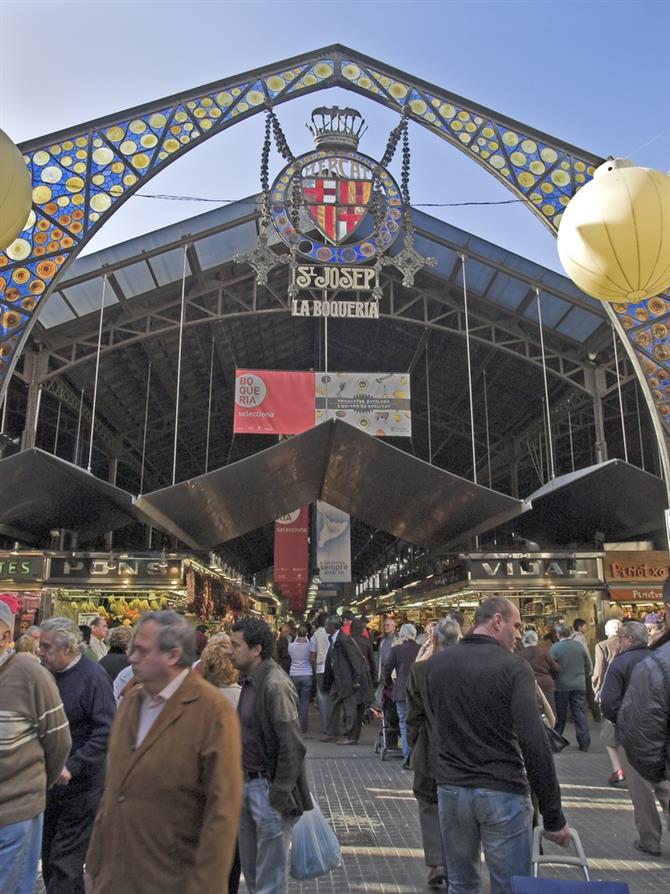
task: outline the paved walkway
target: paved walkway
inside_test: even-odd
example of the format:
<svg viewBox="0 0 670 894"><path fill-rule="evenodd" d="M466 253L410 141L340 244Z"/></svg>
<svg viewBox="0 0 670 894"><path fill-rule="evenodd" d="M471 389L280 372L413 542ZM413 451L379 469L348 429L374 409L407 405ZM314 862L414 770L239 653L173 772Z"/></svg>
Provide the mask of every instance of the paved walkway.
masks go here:
<svg viewBox="0 0 670 894"><path fill-rule="evenodd" d="M300 885L293 881L290 886L291 894L339 894L362 891L366 894L405 894L428 891L416 805L411 789L412 773L401 770L401 759L390 757L383 763L373 750L375 728L366 727L360 747L341 747L312 740L308 742L308 765L313 791L324 814L329 818L342 846L343 859L341 867L330 876ZM556 757L567 821L579 831L590 864L592 880L626 881L632 894L670 893L670 835L664 831L661 858L644 858L631 846L635 836L632 807L625 789L613 788L606 783L611 770L607 756L599 740L599 727L593 727L593 748L585 755L572 746ZM578 869L546 867L542 874L563 878L581 879ZM484 870L483 894L488 894L488 885ZM574 742L573 728L568 725L567 736ZM318 721L314 715L309 721L316 730Z"/></svg>

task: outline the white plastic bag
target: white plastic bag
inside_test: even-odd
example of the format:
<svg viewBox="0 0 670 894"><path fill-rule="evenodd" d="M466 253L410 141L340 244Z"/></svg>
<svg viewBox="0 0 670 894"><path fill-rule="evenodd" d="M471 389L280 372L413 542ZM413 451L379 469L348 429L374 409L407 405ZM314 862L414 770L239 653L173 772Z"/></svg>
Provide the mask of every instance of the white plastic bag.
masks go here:
<svg viewBox="0 0 670 894"><path fill-rule="evenodd" d="M340 865L341 852L338 840L313 798L315 805L312 810L304 812L295 825L292 834L291 865L290 873L293 878L300 881L319 877L328 873Z"/></svg>

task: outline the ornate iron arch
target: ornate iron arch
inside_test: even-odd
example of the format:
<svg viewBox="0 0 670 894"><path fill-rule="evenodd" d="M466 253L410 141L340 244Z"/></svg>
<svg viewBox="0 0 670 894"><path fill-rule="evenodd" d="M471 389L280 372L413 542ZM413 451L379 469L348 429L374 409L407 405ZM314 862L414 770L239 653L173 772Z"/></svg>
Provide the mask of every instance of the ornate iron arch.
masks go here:
<svg viewBox="0 0 670 894"><path fill-rule="evenodd" d="M400 112L456 147L486 169L525 203L547 228L556 233L564 207L603 159L346 47L337 44L23 143L21 147L33 181L33 208L24 232L0 257L0 398L4 394L10 376L37 316L59 276L106 220L154 175L195 146L241 120L300 95L336 86L351 90ZM607 311L622 340L644 389L664 461L666 477L670 478L666 437L670 432L670 296L666 294L633 304L607 306Z"/></svg>

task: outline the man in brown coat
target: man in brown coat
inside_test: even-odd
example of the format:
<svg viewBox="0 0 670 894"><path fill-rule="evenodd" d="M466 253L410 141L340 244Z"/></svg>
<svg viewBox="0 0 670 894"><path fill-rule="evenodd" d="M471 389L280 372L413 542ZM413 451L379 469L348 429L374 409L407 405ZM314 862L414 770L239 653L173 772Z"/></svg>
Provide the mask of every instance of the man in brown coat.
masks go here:
<svg viewBox="0 0 670 894"><path fill-rule="evenodd" d="M168 891L193 894L209 891L226 894L238 830L242 786L239 723L234 709L218 690L189 669L195 658L195 633L187 621L177 613L164 611L144 613L136 630L130 660L140 684L125 697L113 725L110 741L107 785L96 821L86 860L87 891L96 894L163 894Z"/></svg>

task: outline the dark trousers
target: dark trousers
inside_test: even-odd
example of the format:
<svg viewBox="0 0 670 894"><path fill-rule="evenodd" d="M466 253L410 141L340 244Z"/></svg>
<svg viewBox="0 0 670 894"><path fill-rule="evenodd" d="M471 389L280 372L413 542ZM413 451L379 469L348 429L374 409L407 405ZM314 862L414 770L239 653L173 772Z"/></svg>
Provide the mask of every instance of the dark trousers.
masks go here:
<svg viewBox="0 0 670 894"><path fill-rule="evenodd" d="M238 894L241 872L241 867L239 845L239 839L236 843L233 865L229 876L228 887L228 894Z"/></svg>
<svg viewBox="0 0 670 894"><path fill-rule="evenodd" d="M360 694L356 693L341 698L332 688L329 694L331 708L328 731L331 736L339 736L340 714L343 714L345 730L345 737L358 742L362 726L362 718L363 712Z"/></svg>
<svg viewBox="0 0 670 894"><path fill-rule="evenodd" d="M44 818L42 849L42 870L47 894L84 894L83 877L83 867L95 817L103 791L98 788L93 792L56 785L48 794Z"/></svg>
<svg viewBox="0 0 670 894"><path fill-rule="evenodd" d="M586 709L586 698L584 690L556 690L554 694L556 709L556 723L555 728L559 733L563 734L567 718L568 706L570 709L575 725L576 736L579 747L585 750L590 746L590 737Z"/></svg>

